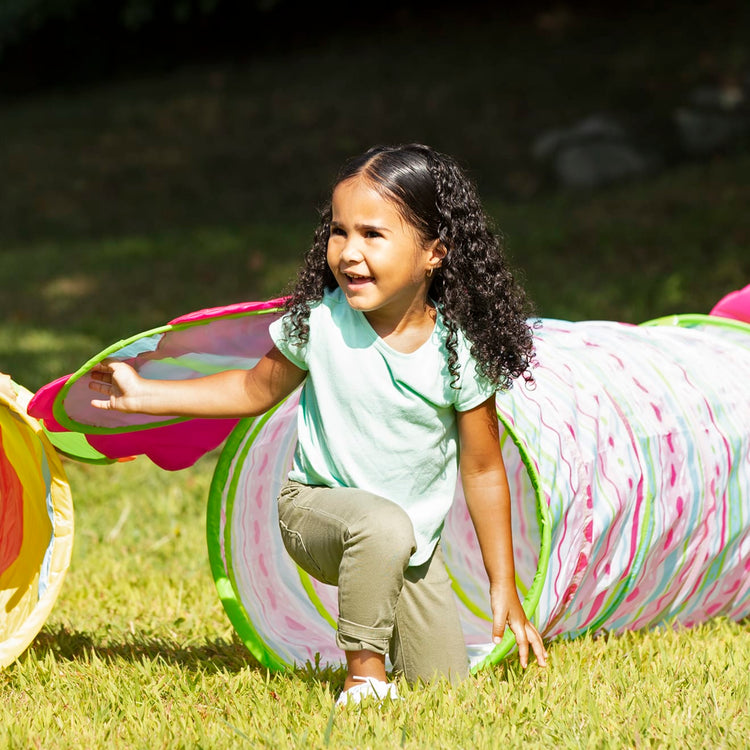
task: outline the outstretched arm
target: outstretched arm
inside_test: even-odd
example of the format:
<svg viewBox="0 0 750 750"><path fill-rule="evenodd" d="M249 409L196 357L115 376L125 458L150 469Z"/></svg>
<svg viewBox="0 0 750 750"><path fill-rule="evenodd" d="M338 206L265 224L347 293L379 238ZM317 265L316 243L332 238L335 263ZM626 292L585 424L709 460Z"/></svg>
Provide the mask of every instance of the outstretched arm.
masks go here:
<svg viewBox="0 0 750 750"><path fill-rule="evenodd" d="M547 655L541 636L526 616L517 593L512 539L510 493L499 442L498 423L495 411L495 400L493 396L482 404L466 412L458 412L458 422L460 446L460 466L465 498L477 535L485 567L489 578L493 622L492 637L497 644L503 636L506 623L515 635L522 667L527 667L530 646L539 664L545 667Z"/></svg>
<svg viewBox="0 0 750 750"><path fill-rule="evenodd" d="M209 418L256 416L263 413L287 396L304 380L307 373L292 363L274 346L251 370L231 370L190 380L152 380L140 377L133 368L122 362L105 362L92 369L89 388L103 395L105 399L92 399L92 405L100 409L165 416L177 416Z"/></svg>

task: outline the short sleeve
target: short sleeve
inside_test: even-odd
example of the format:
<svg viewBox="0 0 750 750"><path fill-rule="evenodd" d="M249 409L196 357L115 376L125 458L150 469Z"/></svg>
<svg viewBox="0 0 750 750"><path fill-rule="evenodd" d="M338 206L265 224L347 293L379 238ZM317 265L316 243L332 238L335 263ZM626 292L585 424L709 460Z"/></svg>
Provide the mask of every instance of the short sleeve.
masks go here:
<svg viewBox="0 0 750 750"><path fill-rule="evenodd" d="M468 346L464 343L461 347L460 368L460 387L457 392L454 407L459 412L472 409L484 402L496 393L497 387L490 381L477 372L476 363L468 350Z"/></svg>
<svg viewBox="0 0 750 750"><path fill-rule="evenodd" d="M288 360L301 369L305 370L309 369L307 362L307 350L308 342L301 342L288 338L286 331L286 322L289 317L288 313L280 318L271 323L269 327L269 333L276 347Z"/></svg>

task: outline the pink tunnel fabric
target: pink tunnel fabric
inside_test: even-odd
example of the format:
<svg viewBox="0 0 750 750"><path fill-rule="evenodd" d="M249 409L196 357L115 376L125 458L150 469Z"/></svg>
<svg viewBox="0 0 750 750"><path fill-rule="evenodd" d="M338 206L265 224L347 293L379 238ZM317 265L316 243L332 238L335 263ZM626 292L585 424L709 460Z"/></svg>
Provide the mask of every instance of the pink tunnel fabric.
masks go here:
<svg viewBox="0 0 750 750"><path fill-rule="evenodd" d="M749 287L720 301L713 316L675 316L640 326L594 321L575 323L547 319L536 333L537 364L533 389L519 383L496 398L503 450L514 499L514 540L518 587L527 610L547 638L601 630L618 631L670 622L690 625L718 615L739 619L750 615L750 426L750 326L742 322L750 309ZM179 468L219 444L234 426L217 468L209 506L208 530L211 565L221 599L243 640L264 665L277 668L309 661L339 662L332 635L336 617L335 591L312 580L292 564L283 549L275 522L275 497L289 467L296 439L295 397L261 418L211 427L204 421L142 419L91 409L86 373L105 356L129 361L146 377L187 378L232 367L249 367L270 348L267 325L280 314L280 300L198 312L112 346L63 382L41 390L30 407L51 428L84 431L105 454L109 438L121 453L146 453L161 466ZM495 662L513 645L510 638L496 648L489 644L489 607L486 577L459 484L443 536L447 562L475 666Z"/></svg>

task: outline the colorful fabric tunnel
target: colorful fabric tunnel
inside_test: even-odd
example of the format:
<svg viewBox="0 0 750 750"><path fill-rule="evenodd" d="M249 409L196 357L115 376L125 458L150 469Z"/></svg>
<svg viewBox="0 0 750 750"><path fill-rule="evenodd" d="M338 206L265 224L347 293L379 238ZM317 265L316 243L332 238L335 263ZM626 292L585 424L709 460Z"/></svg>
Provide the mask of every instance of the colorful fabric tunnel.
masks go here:
<svg viewBox="0 0 750 750"><path fill-rule="evenodd" d="M0 668L8 665L24 651L41 629L54 605L70 562L73 543L73 507L69 488L60 459L36 420L26 415L23 404L25 400L23 392L16 401L0 394Z"/></svg>
<svg viewBox="0 0 750 750"><path fill-rule="evenodd" d="M718 311L715 316L681 315L637 326L608 322L572 323L545 319L536 331L537 359L533 387L519 383L496 398L502 446L512 492L517 583L527 612L547 639L676 623L689 626L719 615L739 620L750 613L750 325ZM271 345L266 328L279 314L278 301L202 311L112 346L63 383L42 389L31 409L61 430L74 428L97 438L96 448L108 456L144 452L166 468L181 468L212 448L233 428L216 468L209 501L207 529L211 567L219 594L233 625L254 655L268 667L341 662L332 637L337 614L335 588L321 584L296 567L285 553L277 527L275 498L288 470L296 440L296 394L261 418L223 424L221 437L211 421L143 420L90 408L86 372L105 356L127 360L146 376L184 378L231 367L250 367ZM490 643L490 614L486 575L459 485L444 531L444 547L474 668L499 661L513 646L512 634L496 647Z"/></svg>

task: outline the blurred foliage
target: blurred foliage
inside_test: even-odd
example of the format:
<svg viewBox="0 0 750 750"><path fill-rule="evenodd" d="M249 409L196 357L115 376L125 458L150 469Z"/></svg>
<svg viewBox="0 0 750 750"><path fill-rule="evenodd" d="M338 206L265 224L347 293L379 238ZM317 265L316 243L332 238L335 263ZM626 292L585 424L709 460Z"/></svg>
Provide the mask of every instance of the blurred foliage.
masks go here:
<svg viewBox="0 0 750 750"><path fill-rule="evenodd" d="M504 55L509 72L523 80L528 54L513 41L519 26L533 26L540 37L552 45L569 42L576 35L583 54L609 51L608 40L623 24L629 31L629 53L619 61L630 68L616 71L636 82L646 40L661 36L666 60L672 48L683 50L689 42L694 62L713 56L716 47L722 60L732 57L734 70L744 70L748 63L746 32L750 6L745 0L717 0L710 4L686 4L673 0L663 3L641 0L602 6L594 0L527 0L522 4L504 0L467 0L460 4L446 0L380 0L376 6L350 4L343 9L331 0L313 3L308 0L75 0L0 0L0 93L21 94L51 86L88 84L119 77L166 72L184 64L259 59L343 42L348 66L355 66L362 53L379 54L380 62L388 64L394 37L430 34L430 54L441 58L434 75L436 79L447 66L460 71L477 56L470 48L462 55L453 54L453 38L470 26L478 37L487 37L486 20L495 38L486 63L496 66L492 59ZM558 57L544 60L546 77L553 78L558 74ZM507 84L508 78L495 78L487 93ZM593 38L584 33L593 21L601 27ZM641 86L649 96L650 80L647 71ZM359 38L356 48L347 46L352 38ZM672 67L671 73L681 75L681 67ZM589 75L596 75L596 65L590 65ZM464 81L471 86L473 76L468 74Z"/></svg>
<svg viewBox="0 0 750 750"><path fill-rule="evenodd" d="M109 22L113 20L125 30L135 31L157 21L179 24L207 17L228 6L236 5L235 0L108 0L104 3L99 0L3 0L0 4L0 55L9 44L18 43L26 36L48 24L61 21L75 21L77 17L94 15ZM244 5L253 7L260 12L265 12L280 4L284 0L245 0Z"/></svg>

